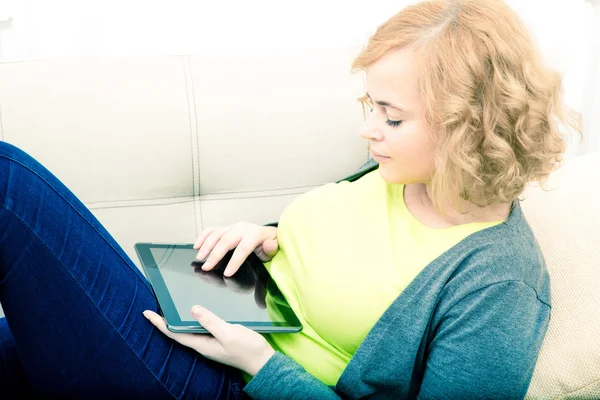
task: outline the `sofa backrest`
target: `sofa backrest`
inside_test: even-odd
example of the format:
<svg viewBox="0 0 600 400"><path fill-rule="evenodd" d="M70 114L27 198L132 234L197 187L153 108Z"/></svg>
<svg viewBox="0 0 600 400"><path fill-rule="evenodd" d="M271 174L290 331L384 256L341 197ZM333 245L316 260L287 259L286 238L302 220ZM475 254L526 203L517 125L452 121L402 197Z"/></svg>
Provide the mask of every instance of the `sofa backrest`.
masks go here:
<svg viewBox="0 0 600 400"><path fill-rule="evenodd" d="M339 179L363 164L368 156L366 142L357 135L363 114L356 99L364 93L361 77L350 75L351 54L339 51L282 52L276 61L270 54L207 54L199 56L157 56L121 58L70 58L0 63L0 115L1 139L21 147L39 160L58 176L92 209L112 204L140 204L176 198L212 201L206 211L201 209L207 202L195 201L198 228L246 219L259 223L277 220L286 202L277 202L277 194L293 194L314 186ZM273 206L228 208L229 200L241 197L266 199L270 196Z"/></svg>

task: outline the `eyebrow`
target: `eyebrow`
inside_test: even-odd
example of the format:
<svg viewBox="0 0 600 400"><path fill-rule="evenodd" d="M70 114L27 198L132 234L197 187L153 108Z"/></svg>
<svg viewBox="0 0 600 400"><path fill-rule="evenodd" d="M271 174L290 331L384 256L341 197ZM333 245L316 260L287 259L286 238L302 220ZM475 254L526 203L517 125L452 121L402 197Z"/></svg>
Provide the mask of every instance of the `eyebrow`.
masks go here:
<svg viewBox="0 0 600 400"><path fill-rule="evenodd" d="M378 101L374 103L385 107L393 108L401 112L406 113L408 114L409 112L408 111L404 109L393 105L385 101ZM372 101L370 94L366 93L366 95Z"/></svg>

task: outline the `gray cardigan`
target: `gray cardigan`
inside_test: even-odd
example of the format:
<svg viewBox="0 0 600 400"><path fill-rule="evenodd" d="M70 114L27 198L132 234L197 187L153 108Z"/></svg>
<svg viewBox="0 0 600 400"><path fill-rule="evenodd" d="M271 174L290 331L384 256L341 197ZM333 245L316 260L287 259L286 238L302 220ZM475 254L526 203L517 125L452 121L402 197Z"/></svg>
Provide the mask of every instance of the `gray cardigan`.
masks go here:
<svg viewBox="0 0 600 400"><path fill-rule="evenodd" d="M470 235L429 264L394 301L371 330L347 365L335 387L327 386L305 371L298 363L278 351L245 387L244 391L254 399L376 399L515 399L525 397L550 316L550 281L542 255L531 230L523 215L519 204L516 200L507 222ZM356 173L343 179L353 181L378 167L370 161Z"/></svg>

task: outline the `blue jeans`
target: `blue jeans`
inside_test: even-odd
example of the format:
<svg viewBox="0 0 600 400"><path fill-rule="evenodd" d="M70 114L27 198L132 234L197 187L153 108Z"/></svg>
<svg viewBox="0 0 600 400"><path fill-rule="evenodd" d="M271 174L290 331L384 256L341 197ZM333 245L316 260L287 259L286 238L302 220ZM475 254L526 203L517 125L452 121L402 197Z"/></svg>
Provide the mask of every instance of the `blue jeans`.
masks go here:
<svg viewBox="0 0 600 400"><path fill-rule="evenodd" d="M209 360L195 352L167 338L143 317L142 311L146 309L157 310L157 304L148 282L111 236L86 207L62 183L37 161L14 146L0 141L0 302L7 317L0 319L0 398L49 398L210 399L247 399L242 390L244 383L238 370Z"/></svg>

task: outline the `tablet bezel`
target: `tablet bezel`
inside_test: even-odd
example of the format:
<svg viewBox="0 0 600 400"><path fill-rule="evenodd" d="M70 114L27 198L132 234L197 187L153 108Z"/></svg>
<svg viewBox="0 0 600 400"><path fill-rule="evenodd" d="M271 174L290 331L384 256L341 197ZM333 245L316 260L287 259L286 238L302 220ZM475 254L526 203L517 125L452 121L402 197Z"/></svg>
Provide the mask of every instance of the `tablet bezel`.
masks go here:
<svg viewBox="0 0 600 400"><path fill-rule="evenodd" d="M169 248L192 249L194 244L182 243L161 243L139 242L134 245L137 254L147 278L150 283L165 320L167 328L171 331L177 333L209 333L196 320L182 320L171 296L169 290L149 248ZM286 321L285 323L277 322L251 321L226 321L233 324L239 324L260 333L295 333L302 330L302 325L273 280L269 276L267 284L267 289L272 296L277 296L277 301L273 305ZM262 267L268 278L268 273L256 255L252 253L247 261L252 262L259 262Z"/></svg>

